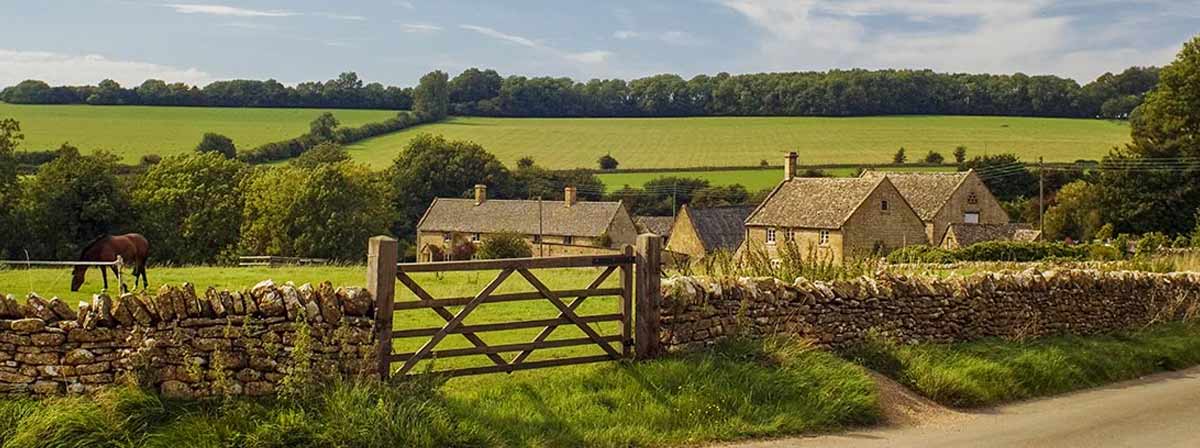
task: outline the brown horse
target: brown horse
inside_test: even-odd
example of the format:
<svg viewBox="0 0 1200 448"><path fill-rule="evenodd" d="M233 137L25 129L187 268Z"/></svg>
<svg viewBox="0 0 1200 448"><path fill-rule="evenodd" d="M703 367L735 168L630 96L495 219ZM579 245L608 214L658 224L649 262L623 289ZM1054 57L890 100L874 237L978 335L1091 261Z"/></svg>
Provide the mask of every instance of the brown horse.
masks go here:
<svg viewBox="0 0 1200 448"><path fill-rule="evenodd" d="M138 278L141 277L143 288L148 288L148 281L145 268L149 253L149 243L141 234L126 234L124 235L103 235L89 243L82 251L79 261L90 262L109 262L116 261L119 255L125 265L130 265L135 279L134 288L138 287ZM84 281L84 277L88 266L84 265L74 267L71 291L75 292L79 290ZM114 276L119 276L119 267L112 267L100 266L100 270L104 279L104 289L108 288L106 268L114 270ZM122 282L121 286L123 293L126 288Z"/></svg>

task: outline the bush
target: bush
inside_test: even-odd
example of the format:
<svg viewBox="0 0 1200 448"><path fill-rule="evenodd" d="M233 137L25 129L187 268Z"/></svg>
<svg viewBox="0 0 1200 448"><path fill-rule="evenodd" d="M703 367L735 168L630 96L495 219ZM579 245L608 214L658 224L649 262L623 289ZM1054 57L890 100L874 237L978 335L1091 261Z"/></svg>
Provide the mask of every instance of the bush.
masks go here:
<svg viewBox="0 0 1200 448"><path fill-rule="evenodd" d="M601 170L614 170L618 168L619 162L613 157L609 154L606 154L598 159L598 164Z"/></svg>
<svg viewBox="0 0 1200 448"><path fill-rule="evenodd" d="M892 263L930 263L943 264L955 262L956 258L952 252L947 250L926 245L915 245L897 249L887 256L887 262Z"/></svg>
<svg viewBox="0 0 1200 448"><path fill-rule="evenodd" d="M487 259L524 258L532 257L532 249L521 234L513 232L503 232L485 237L477 253L478 258Z"/></svg>
<svg viewBox="0 0 1200 448"><path fill-rule="evenodd" d="M929 164L934 164L939 165L943 163L945 159L943 155L935 151L930 150L927 154L923 160L924 163Z"/></svg>
<svg viewBox="0 0 1200 448"><path fill-rule="evenodd" d="M1002 261L1021 262L1040 261L1048 259L1065 259L1082 260L1087 257L1087 246L1077 245L1073 246L1060 243L1034 242L990 241L975 244L956 251L956 258L961 261Z"/></svg>
<svg viewBox="0 0 1200 448"><path fill-rule="evenodd" d="M895 165L901 165L907 163L907 158L905 148L902 147L894 154L892 162Z"/></svg>
<svg viewBox="0 0 1200 448"><path fill-rule="evenodd" d="M257 164L289 159L298 156L322 143L326 140L309 133L292 139L264 144L249 150L239 152L238 159L248 163ZM421 115L403 111L394 116L381 122L369 123L353 128L332 128L332 141L343 145L360 141L369 138L397 131L426 122Z"/></svg>
<svg viewBox="0 0 1200 448"><path fill-rule="evenodd" d="M237 154L235 146L232 140L226 136L214 133L205 133L201 141L195 149L196 152L203 153L211 152L220 154L227 158L234 158Z"/></svg>
<svg viewBox="0 0 1200 448"><path fill-rule="evenodd" d="M1159 232L1152 232L1143 235L1137 242L1135 255L1144 256L1152 255L1161 249L1168 246L1169 242L1167 236Z"/></svg>

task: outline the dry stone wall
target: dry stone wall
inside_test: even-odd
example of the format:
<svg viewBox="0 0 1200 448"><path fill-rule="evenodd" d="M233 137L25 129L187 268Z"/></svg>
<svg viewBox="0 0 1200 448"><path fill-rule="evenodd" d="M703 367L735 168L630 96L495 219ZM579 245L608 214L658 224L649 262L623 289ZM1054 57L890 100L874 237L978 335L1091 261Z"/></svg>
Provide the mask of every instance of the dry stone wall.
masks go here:
<svg viewBox="0 0 1200 448"><path fill-rule="evenodd" d="M811 282L802 278L790 283L771 278L731 278L681 277L664 280L659 335L663 348L673 350L703 346L733 335L757 336L785 334L808 338L823 346L839 347L858 343L871 331L904 343L947 343L991 337L1019 338L1066 334L1084 335L1139 327L1153 323L1194 318L1200 310L1200 273L1103 272L1091 270L1039 271L1031 269L1021 272L985 273L948 279L885 274L845 281Z"/></svg>
<svg viewBox="0 0 1200 448"><path fill-rule="evenodd" d="M58 298L46 300L32 293L23 304L11 295L0 297L0 394L53 395L67 393L87 393L119 381L136 381L160 389L166 396L191 398L218 395L263 395L273 393L288 373L295 370L323 374L369 375L374 365L373 299L361 288L334 288L329 283L313 286L276 285L267 280L245 291L210 290L198 295L191 285L163 286L153 295L123 295L115 300L101 294L74 309Z"/></svg>

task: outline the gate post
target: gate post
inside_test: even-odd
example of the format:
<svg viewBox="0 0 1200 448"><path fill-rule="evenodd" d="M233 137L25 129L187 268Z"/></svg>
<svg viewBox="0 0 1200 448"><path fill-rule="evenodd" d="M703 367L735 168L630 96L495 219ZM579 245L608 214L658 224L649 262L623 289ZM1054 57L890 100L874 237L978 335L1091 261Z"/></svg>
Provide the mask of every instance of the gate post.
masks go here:
<svg viewBox="0 0 1200 448"><path fill-rule="evenodd" d="M659 309L661 302L661 259L662 241L659 236L650 234L638 235L636 254L636 306L635 347L636 359L652 359L660 354L659 328Z"/></svg>
<svg viewBox="0 0 1200 448"><path fill-rule="evenodd" d="M376 236L369 240L367 263L367 288L376 301L375 312L375 325L377 348L377 369L381 380L386 381L390 375L390 359L392 347L392 332L393 310L395 295L395 285L397 280L398 244L396 239L385 236Z"/></svg>

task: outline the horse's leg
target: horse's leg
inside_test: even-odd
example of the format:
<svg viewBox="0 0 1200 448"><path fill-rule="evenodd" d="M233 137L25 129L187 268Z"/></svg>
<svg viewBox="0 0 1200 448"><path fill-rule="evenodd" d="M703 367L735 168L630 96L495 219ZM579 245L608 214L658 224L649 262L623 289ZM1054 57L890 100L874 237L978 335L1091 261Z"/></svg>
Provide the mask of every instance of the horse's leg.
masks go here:
<svg viewBox="0 0 1200 448"><path fill-rule="evenodd" d="M107 273L106 266L100 266L99 269L102 274L104 289L107 290L109 286L107 280Z"/></svg>

